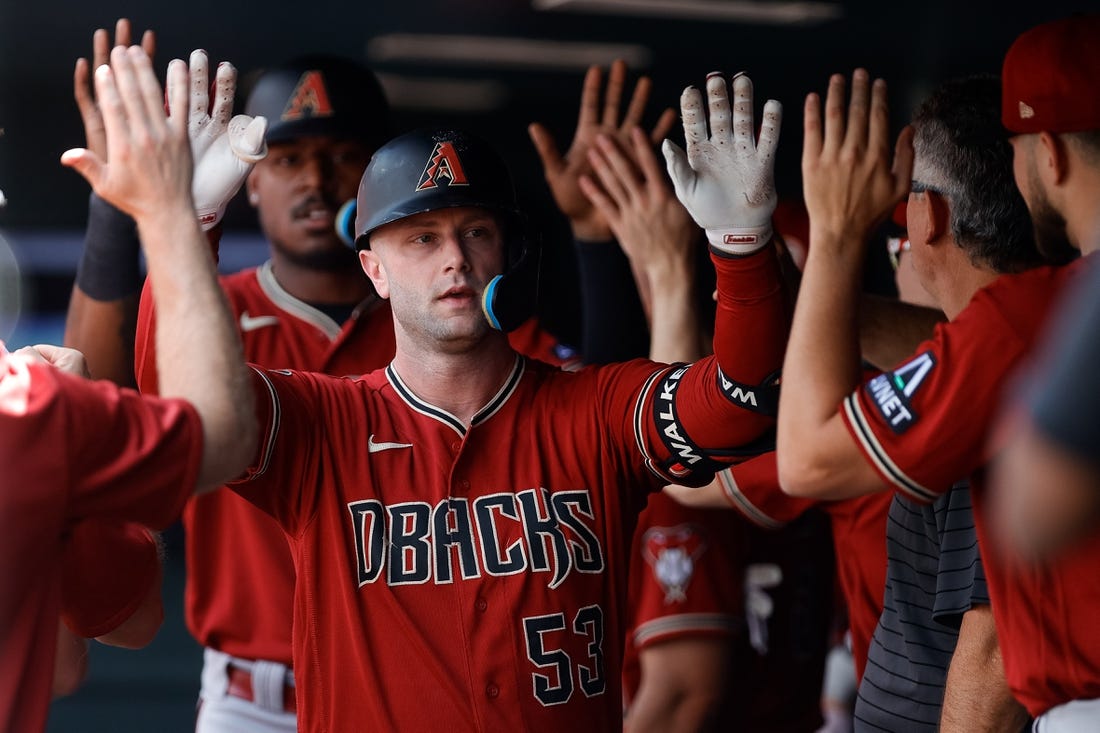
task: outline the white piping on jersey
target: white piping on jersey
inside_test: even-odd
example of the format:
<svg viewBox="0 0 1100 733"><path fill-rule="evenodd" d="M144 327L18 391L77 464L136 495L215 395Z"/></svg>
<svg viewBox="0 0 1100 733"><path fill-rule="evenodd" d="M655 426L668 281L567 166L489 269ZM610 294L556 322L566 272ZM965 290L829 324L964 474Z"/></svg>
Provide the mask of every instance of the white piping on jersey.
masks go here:
<svg viewBox="0 0 1100 733"><path fill-rule="evenodd" d="M655 460L649 452L645 439L644 418L644 409L646 398L653 386L661 375L669 372L678 367L670 366L658 370L651 374L640 391L634 409L634 429L637 446L645 461L646 467L658 478L667 483L676 483L675 478L664 475L658 468Z"/></svg>
<svg viewBox="0 0 1100 733"><path fill-rule="evenodd" d="M729 469L720 470L716 475L728 500L747 518L754 523L766 529L778 529L785 524L772 518L755 506L740 490Z"/></svg>
<svg viewBox="0 0 1100 733"><path fill-rule="evenodd" d="M874 434L863 412L856 393L852 393L844 399L844 409L866 453L878 469L884 475L896 486L920 502L927 503L935 501L940 496L910 477L896 465L883 448Z"/></svg>
<svg viewBox="0 0 1100 733"><path fill-rule="evenodd" d="M273 272L273 263L269 260L257 267L256 276L260 287L267 296L277 307L291 315L313 325L322 331L331 340L335 340L340 334L343 324L338 323L326 314L287 292L277 281ZM354 309L354 313L359 314L380 300L372 293Z"/></svg>
<svg viewBox="0 0 1100 733"><path fill-rule="evenodd" d="M386 368L387 378L397 393L414 411L437 420L451 428L461 437L465 437L467 430L461 420L451 413L421 399L403 382L391 363ZM480 424L494 415L505 403L514 391L525 371L525 360L517 354L512 370L500 389L471 419L471 427Z"/></svg>
<svg viewBox="0 0 1100 733"><path fill-rule="evenodd" d="M686 631L722 631L733 632L736 627L735 619L732 615L715 613L689 613L660 617L643 624L636 628L632 636L635 647L640 648L651 641L672 633L678 633Z"/></svg>
<svg viewBox="0 0 1100 733"><path fill-rule="evenodd" d="M281 404L276 391L270 379L262 369L250 366L263 380L268 390L272 406L271 428L268 433L267 439L262 448L256 468L248 473L245 480L251 480L265 473L270 463L278 433L281 425Z"/></svg>

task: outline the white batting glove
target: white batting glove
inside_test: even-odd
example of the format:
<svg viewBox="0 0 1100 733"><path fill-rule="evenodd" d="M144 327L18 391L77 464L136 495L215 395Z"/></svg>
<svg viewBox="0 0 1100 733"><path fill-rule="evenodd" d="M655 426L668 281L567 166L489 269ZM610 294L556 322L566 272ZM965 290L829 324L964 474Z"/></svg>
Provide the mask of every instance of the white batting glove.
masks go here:
<svg viewBox="0 0 1100 733"><path fill-rule="evenodd" d="M236 68L227 62L220 64L216 72L213 104L209 100L208 63L205 51L197 50L191 53L189 64L191 90L188 117L188 129L194 163L192 190L197 216L204 231L213 228L223 217L228 203L236 193L254 164L268 153L264 138L268 121L262 116L237 115L230 119L236 86Z"/></svg>
<svg viewBox="0 0 1100 733"><path fill-rule="evenodd" d="M774 175L775 154L782 115L782 105L774 100L768 100L764 108L764 118L758 144L754 139L752 81L741 72L731 80L735 97L732 119L725 78L713 72L706 81L710 129L709 137L700 92L691 86L681 96L681 112L687 147L687 153L667 139L662 148L677 196L699 226L705 230L710 244L719 251L734 255L745 255L764 247L772 237L771 218L777 203Z"/></svg>

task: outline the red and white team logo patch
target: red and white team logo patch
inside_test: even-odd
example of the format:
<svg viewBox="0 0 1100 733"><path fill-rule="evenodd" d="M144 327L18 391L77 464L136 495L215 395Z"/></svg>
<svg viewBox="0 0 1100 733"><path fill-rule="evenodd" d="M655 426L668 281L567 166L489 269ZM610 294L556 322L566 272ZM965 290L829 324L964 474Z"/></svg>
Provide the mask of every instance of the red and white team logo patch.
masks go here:
<svg viewBox="0 0 1100 733"><path fill-rule="evenodd" d="M332 116L334 112L321 72L316 70L309 70L302 74L281 116L281 121L292 121L307 118Z"/></svg>
<svg viewBox="0 0 1100 733"><path fill-rule="evenodd" d="M686 600L686 590L693 578L695 561L700 557L707 547L706 539L695 525L679 525L671 528L661 527L652 527L644 533L642 542L644 555L665 595L664 601L666 605Z"/></svg>
<svg viewBox="0 0 1100 733"><path fill-rule="evenodd" d="M458 154L451 142L437 142L421 176L415 191L420 191L435 188L439 185L441 179L446 179L448 186L465 186L469 185L468 181Z"/></svg>

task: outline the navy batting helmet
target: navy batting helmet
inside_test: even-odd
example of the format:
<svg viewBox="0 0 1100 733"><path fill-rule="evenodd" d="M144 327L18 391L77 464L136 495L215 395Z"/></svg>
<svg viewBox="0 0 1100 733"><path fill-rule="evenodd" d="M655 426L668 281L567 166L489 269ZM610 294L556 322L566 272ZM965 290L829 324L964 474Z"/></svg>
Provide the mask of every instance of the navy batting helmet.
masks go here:
<svg viewBox="0 0 1100 733"><path fill-rule="evenodd" d="M250 90L244 111L251 116L262 115L268 119L267 142L274 143L311 135L327 135L360 140L373 150L389 139L389 107L379 81L371 71L349 59L321 54L303 56L264 71Z"/></svg>
<svg viewBox="0 0 1100 733"><path fill-rule="evenodd" d="M514 329L533 313L537 294L539 253L526 238L509 172L502 158L487 142L466 132L451 129L416 130L393 139L375 152L362 178L356 204L354 242L357 249L369 248L370 234L384 225L421 213L451 207L479 207L495 212L502 220L508 260L507 270L488 285L483 296L483 309L492 326L505 332Z"/></svg>

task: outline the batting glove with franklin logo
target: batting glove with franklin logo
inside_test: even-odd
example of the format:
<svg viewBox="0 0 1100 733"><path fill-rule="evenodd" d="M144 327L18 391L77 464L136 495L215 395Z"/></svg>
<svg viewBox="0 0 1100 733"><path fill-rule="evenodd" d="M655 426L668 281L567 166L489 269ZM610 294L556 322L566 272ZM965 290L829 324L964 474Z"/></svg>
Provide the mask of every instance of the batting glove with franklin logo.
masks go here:
<svg viewBox="0 0 1100 733"><path fill-rule="evenodd" d="M192 51L189 62L191 91L188 118L188 130L194 162L192 190L197 215L204 231L213 228L223 217L229 200L235 195L254 164L266 155L267 149L264 137L268 122L261 116L238 115L230 118L235 93L237 73L232 64L224 62L217 67L212 102L208 82L208 62L205 50Z"/></svg>
<svg viewBox="0 0 1100 733"><path fill-rule="evenodd" d="M725 78L718 72L707 77L708 114L704 114L700 90L687 87L681 95L681 112L687 148L686 152L667 139L662 148L677 196L699 226L705 230L711 247L724 254L737 256L749 254L765 246L772 237L771 219L777 203L774 175L775 156L783 107L776 100L768 100L764 107L764 117L758 141L754 140L752 81L741 72L732 79L734 98L732 113Z"/></svg>

